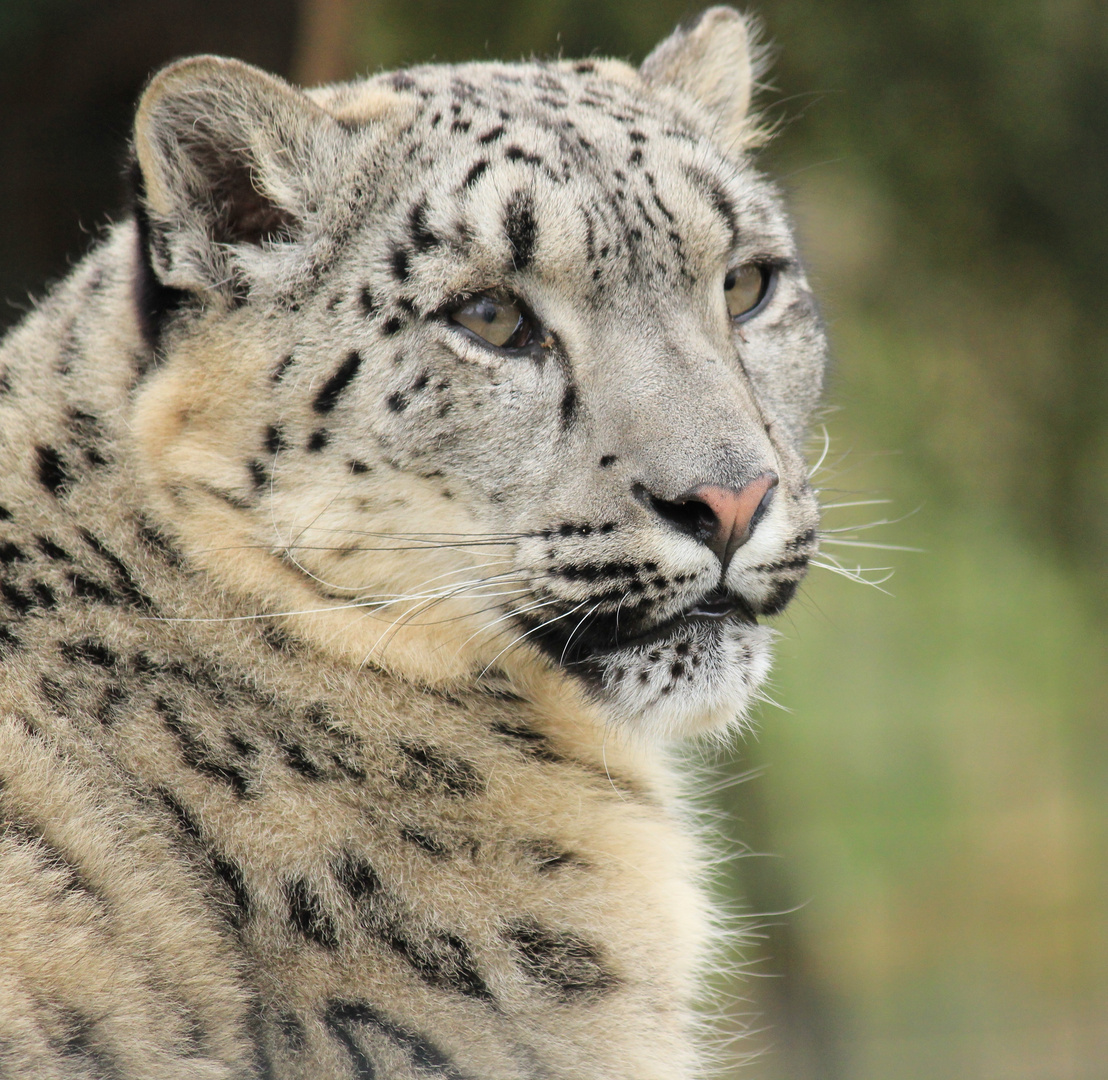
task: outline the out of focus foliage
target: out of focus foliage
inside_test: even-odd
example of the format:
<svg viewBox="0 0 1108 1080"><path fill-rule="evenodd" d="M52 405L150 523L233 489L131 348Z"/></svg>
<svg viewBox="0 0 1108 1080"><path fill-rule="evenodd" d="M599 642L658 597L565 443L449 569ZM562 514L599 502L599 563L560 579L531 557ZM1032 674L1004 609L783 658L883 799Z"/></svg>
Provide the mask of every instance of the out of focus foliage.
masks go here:
<svg viewBox="0 0 1108 1080"><path fill-rule="evenodd" d="M823 558L846 568L896 566L887 596L819 568L780 625L784 637L774 695L789 711L766 707L757 737L717 764L719 821L747 848L776 855L739 859L720 879L737 904L767 914L752 969L771 978L723 982L735 1026L752 1013L762 1057L741 1074L753 1080L1101 1080L1108 1057L1108 576L1108 5L1096 0L763 0L757 4L775 60L760 104L779 131L763 160L791 195L837 355L829 396L830 448L814 478L829 506ZM94 226L119 205L129 108L148 70L184 52L224 51L304 79L434 60L603 53L638 59L695 7L682 0L237 0L0 0L0 294L18 302L87 244L74 223ZM925 548L921 554L851 546L866 541ZM904 522L872 530L846 528L913 512ZM753 765L766 774L735 783ZM892 506L858 505L885 496Z"/></svg>
<svg viewBox="0 0 1108 1080"><path fill-rule="evenodd" d="M875 5L864 0L788 0L765 9L784 44L777 77L792 92L828 91L786 138L790 159L841 160L845 166L820 207L833 223L839 198L846 228L861 234L868 246L853 255L849 302L875 320L933 341L948 355L959 353L962 384L935 392L922 372L918 380L929 407L916 421L932 430L913 433L935 471L978 500L1004 500L1039 541L1051 542L1103 569L1108 527L1108 212L1108 7L1096 0L913 0Z"/></svg>

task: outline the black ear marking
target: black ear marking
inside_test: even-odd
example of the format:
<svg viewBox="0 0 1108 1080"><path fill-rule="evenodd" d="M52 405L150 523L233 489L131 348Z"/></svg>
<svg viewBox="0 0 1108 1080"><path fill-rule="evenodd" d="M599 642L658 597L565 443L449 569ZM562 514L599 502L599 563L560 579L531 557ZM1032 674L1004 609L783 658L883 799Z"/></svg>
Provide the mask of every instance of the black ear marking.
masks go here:
<svg viewBox="0 0 1108 1080"><path fill-rule="evenodd" d="M135 217L139 257L134 282L134 300L138 316L140 331L147 346L152 350L158 346L164 325L168 318L185 304L189 294L183 290L164 284L157 275L154 264L154 238L150 220L145 207L145 182L138 164L135 160L130 169L132 208ZM139 375L145 374L145 365Z"/></svg>

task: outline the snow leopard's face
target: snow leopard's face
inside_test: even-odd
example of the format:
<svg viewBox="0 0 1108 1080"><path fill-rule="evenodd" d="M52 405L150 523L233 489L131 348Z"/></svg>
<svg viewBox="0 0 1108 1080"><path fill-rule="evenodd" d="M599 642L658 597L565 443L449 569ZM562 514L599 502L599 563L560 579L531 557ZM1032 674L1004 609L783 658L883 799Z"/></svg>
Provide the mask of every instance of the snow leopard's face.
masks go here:
<svg viewBox="0 0 1108 1080"><path fill-rule="evenodd" d="M747 122L699 90L682 48L702 67L717 26L676 35L638 72L609 62L427 67L303 96L236 64L196 62L154 85L137 145L147 190L148 310L167 362L148 389L145 415L158 417L153 476L199 539L214 528L235 533L290 591L258 585L262 568L224 567L225 576L279 610L315 604L298 631L429 680L522 671L542 657L574 678L611 718L660 732L702 729L741 715L767 670L770 631L757 622L789 601L815 548L816 504L798 445L819 392L825 348L813 301L776 193L736 148ZM212 105L236 93L243 104L224 144L250 147L246 172L209 132ZM195 196L178 197L189 185L208 192L198 226Z"/></svg>

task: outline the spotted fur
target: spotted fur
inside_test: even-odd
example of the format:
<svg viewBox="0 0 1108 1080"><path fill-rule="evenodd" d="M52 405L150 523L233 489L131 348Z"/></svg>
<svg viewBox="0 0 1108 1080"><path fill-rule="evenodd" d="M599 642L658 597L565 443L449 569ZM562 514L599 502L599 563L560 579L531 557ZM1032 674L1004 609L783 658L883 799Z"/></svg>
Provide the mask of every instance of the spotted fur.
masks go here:
<svg viewBox="0 0 1108 1080"><path fill-rule="evenodd" d="M751 51L744 21L718 7L664 41L638 70L606 60L422 67L305 93L236 61L199 57L166 68L146 90L135 120L135 208L0 346L0 1075L33 1078L694 1078L707 1069L692 1007L711 923L663 746L668 737L721 729L741 719L767 671L770 631L756 621L787 603L815 548L816 507L799 449L821 382L824 341L777 192L752 166ZM733 555L705 541L700 487L736 491L771 470L781 481ZM452 320L458 305L484 293L513 296L535 329L525 346L496 349ZM774 288L754 317L733 322L723 296L727 270L746 263L772 269Z"/></svg>

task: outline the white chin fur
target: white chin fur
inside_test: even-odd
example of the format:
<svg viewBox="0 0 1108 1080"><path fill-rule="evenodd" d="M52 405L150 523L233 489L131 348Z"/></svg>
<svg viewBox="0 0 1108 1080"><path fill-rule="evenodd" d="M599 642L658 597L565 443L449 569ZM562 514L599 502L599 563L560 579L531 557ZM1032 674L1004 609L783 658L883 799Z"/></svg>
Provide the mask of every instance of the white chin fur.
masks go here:
<svg viewBox="0 0 1108 1080"><path fill-rule="evenodd" d="M771 644L776 632L767 627L740 623L698 628L694 634L682 633L665 642L620 650L604 658L602 703L612 722L649 739L665 740L705 733L721 733L727 729L742 724L771 666Z"/></svg>

